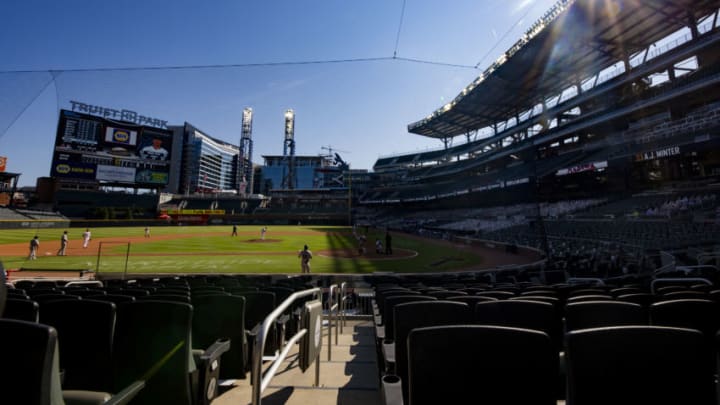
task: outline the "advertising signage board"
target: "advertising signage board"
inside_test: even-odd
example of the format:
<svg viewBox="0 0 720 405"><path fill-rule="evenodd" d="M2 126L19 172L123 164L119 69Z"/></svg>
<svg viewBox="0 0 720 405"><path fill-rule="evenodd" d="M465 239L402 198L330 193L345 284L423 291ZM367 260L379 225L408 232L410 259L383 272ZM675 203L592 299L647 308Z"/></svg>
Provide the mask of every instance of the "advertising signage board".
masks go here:
<svg viewBox="0 0 720 405"><path fill-rule="evenodd" d="M71 111L61 110L55 143L50 177L66 180L93 181L114 183L145 187L161 187L168 184L172 157L173 136L170 130L139 125L129 122L117 121Z"/></svg>

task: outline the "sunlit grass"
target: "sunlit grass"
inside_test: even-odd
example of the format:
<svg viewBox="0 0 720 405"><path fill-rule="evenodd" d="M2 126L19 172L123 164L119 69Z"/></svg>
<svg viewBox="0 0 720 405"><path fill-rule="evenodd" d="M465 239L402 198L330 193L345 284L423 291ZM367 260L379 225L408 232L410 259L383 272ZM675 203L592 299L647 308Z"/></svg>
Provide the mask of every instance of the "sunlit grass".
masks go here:
<svg viewBox="0 0 720 405"><path fill-rule="evenodd" d="M356 249L357 243L350 229L345 227L275 226L269 228L264 241L260 241L260 226L238 226L238 237L231 237L231 226L169 226L151 228L151 238L143 238L143 227L90 228L93 238L88 249L81 249L83 228L70 228L69 256L61 257L55 256L56 247L63 229L5 230L0 233L0 258L8 269L91 270L102 272L118 272L145 273L290 273L301 272L297 253L306 243L315 254L310 266L313 273L336 273L409 272L442 271L481 265L482 258L468 250L455 250L431 240L425 240L394 234L393 249L403 249L417 253L414 257L401 259L392 256L373 260L364 257L342 258L321 255L320 252L341 249ZM37 233L41 242L38 260L30 261L25 255L7 254L9 244L26 244ZM372 250L375 238L380 238L384 243L384 232L369 230L367 248ZM134 238L127 251L129 238ZM97 253L102 241L102 252Z"/></svg>

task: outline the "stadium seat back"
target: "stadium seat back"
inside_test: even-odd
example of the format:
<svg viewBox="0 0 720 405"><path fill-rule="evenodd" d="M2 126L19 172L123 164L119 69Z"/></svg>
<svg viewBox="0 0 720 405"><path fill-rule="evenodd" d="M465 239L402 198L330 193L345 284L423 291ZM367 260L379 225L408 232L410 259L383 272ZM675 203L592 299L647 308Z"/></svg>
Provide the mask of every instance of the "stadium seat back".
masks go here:
<svg viewBox="0 0 720 405"><path fill-rule="evenodd" d="M32 322L27 322L14 319L0 319L0 348L2 355L3 378L0 378L0 392L2 392L2 402L9 404L41 405L62 404L62 398L59 374L53 374L53 361L56 361L57 332L51 327Z"/></svg>
<svg viewBox="0 0 720 405"><path fill-rule="evenodd" d="M714 379L715 361L708 342L698 330L651 326L617 326L570 331L566 336L566 355L568 379L568 390L567 403L575 405L635 405L639 404L670 405L682 404L709 405L715 404L715 384Z"/></svg>
<svg viewBox="0 0 720 405"><path fill-rule="evenodd" d="M410 302L425 301L435 301L438 299L432 296L416 295L396 295L388 297L384 300L383 323L385 331L385 339L393 339L394 333L394 307L397 305Z"/></svg>
<svg viewBox="0 0 720 405"><path fill-rule="evenodd" d="M63 389L80 389L111 392L113 390L110 372L108 368L112 361L112 352L116 313L115 304L111 302L85 299L81 300L70 300L54 301L41 304L40 323L52 326L56 329L58 335L60 360L60 369L64 370Z"/></svg>
<svg viewBox="0 0 720 405"><path fill-rule="evenodd" d="M170 403L180 405L190 405L192 401L190 373L194 371L194 363L191 354L191 331L193 308L187 304L164 301L138 301L118 305L113 357L114 359L113 378L116 389L120 389L135 380L139 379L155 366L160 366L156 374L149 378L145 388L134 400L133 404L151 404Z"/></svg>
<svg viewBox="0 0 720 405"><path fill-rule="evenodd" d="M399 304L394 307L395 328L394 332L395 352L395 371L402 381L403 397L407 402L408 388L408 336L413 329L432 326L451 325L467 325L473 323L473 311L466 303L447 301L418 301Z"/></svg>
<svg viewBox="0 0 720 405"><path fill-rule="evenodd" d="M541 331L496 326L474 325L460 325L416 328L411 331L408 338L408 380L410 405L449 404L467 403L469 397L476 403L521 405L555 405L555 383L558 375L557 356L548 336Z"/></svg>
<svg viewBox="0 0 720 405"><path fill-rule="evenodd" d="M36 301L25 299L7 298L6 300L4 313L2 315L3 318L20 320L31 322L38 322L39 310L39 305Z"/></svg>
<svg viewBox="0 0 720 405"><path fill-rule="evenodd" d="M222 356L222 367L220 371L220 379L227 379L236 378L245 379L248 365L248 347L245 329L245 297L226 295L204 295L192 298L194 311L192 332L193 342L197 347L207 347L220 338L226 338L230 340L230 350Z"/></svg>
<svg viewBox="0 0 720 405"><path fill-rule="evenodd" d="M557 310L552 304L538 301L509 299L490 302L479 303L474 306L475 323L479 324L520 328L542 331L550 337L554 347L559 348L561 344L560 315Z"/></svg>
<svg viewBox="0 0 720 405"><path fill-rule="evenodd" d="M713 301L704 299L675 299L677 300L661 301L653 303L650 307L650 324L654 325L696 329L700 331L709 339L714 339L715 335L720 327L720 305Z"/></svg>
<svg viewBox="0 0 720 405"><path fill-rule="evenodd" d="M565 308L565 327L566 331L609 326L630 325L648 325L647 311L641 305L629 302L615 301L586 301L581 302L568 303Z"/></svg>

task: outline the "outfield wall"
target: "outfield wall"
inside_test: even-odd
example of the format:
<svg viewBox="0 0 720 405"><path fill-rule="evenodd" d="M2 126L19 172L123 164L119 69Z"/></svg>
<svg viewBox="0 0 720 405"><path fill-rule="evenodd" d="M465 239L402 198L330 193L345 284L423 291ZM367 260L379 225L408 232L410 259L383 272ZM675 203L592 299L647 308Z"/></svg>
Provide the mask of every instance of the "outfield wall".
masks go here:
<svg viewBox="0 0 720 405"><path fill-rule="evenodd" d="M43 229L66 228L71 227L71 220L54 219L42 220L22 219L24 220L0 220L0 229Z"/></svg>
<svg viewBox="0 0 720 405"><path fill-rule="evenodd" d="M76 218L64 220L57 219L49 220L35 220L31 219L13 220L0 220L0 229L45 229L68 228L117 227L126 227L196 225L293 225L301 224L306 225L347 225L347 217L336 217L325 215L298 215L291 217L284 216L264 215L257 216L251 215L223 215L204 218L186 216L169 221L164 219L92 219Z"/></svg>

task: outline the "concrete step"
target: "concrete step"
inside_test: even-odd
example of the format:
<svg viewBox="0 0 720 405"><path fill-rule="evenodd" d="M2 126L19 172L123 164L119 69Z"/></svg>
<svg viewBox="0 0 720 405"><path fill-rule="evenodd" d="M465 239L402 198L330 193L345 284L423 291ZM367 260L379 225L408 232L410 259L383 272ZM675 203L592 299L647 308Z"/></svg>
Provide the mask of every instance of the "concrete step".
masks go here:
<svg viewBox="0 0 720 405"><path fill-rule="evenodd" d="M319 386L315 387L315 368L314 364L303 374L298 365L298 345L293 348L262 395L262 405L328 405L332 404L361 405L373 405L381 403L375 351L373 323L369 320L348 320L342 334L338 333L337 345L333 329L330 358L328 362L327 337L327 329L324 329L321 354ZM221 387L221 394L213 401L213 405L243 405L252 403L252 388L248 380L236 380L232 387Z"/></svg>

